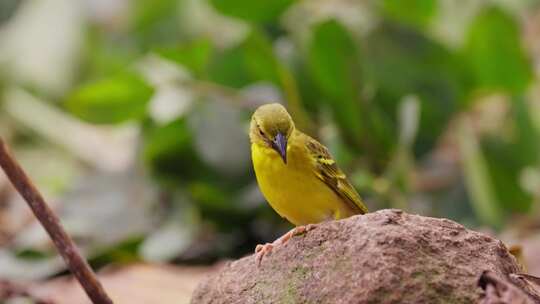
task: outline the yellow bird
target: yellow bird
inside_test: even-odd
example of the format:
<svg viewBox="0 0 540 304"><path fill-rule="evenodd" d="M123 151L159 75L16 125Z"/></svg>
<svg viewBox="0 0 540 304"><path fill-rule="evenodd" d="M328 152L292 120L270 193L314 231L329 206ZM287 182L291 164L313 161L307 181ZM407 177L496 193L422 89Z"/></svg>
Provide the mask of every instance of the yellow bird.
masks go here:
<svg viewBox="0 0 540 304"><path fill-rule="evenodd" d="M342 219L357 214L364 214L368 211L355 189L348 181L345 175L338 167L325 146L307 135L296 129L292 118L283 106L276 103L263 105L256 110L252 116L250 127L250 135L252 160L260 190L275 211L297 227L270 244L258 245L256 251L259 263L265 254L271 251L273 247L285 243L294 235L308 231L315 227L314 224L329 220Z"/></svg>

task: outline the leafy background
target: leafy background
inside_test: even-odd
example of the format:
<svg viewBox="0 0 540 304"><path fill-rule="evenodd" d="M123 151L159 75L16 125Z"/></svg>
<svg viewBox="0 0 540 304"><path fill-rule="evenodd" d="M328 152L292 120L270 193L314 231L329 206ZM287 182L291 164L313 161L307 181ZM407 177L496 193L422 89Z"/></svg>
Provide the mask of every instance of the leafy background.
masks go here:
<svg viewBox="0 0 540 304"><path fill-rule="evenodd" d="M287 106L299 127L326 144L372 210L395 207L426 215L451 218L467 226L497 234L512 241L533 234L538 230L540 187L540 84L539 80L540 40L540 0L381 0L252 1L244 0L80 0L5 0L0 3L0 135L5 138L96 268L139 261L207 265L225 258L236 258L251 252L257 243L269 241L290 227L271 210L258 190L251 166L247 128L252 110L267 102L281 102ZM0 277L8 279L46 279L64 270L48 239L2 176L0 179Z"/></svg>

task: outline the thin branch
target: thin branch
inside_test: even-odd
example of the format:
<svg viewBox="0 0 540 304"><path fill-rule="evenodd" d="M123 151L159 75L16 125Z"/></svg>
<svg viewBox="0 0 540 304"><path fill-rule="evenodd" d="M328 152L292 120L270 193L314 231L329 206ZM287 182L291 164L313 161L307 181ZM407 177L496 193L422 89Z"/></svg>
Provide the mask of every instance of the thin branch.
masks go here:
<svg viewBox="0 0 540 304"><path fill-rule="evenodd" d="M108 296L87 262L81 255L77 247L61 225L59 219L48 206L39 192L14 158L10 154L7 147L0 137L0 165L15 188L26 201L34 214L50 236L69 269L77 279L85 291L88 296L94 304L112 304L113 302Z"/></svg>

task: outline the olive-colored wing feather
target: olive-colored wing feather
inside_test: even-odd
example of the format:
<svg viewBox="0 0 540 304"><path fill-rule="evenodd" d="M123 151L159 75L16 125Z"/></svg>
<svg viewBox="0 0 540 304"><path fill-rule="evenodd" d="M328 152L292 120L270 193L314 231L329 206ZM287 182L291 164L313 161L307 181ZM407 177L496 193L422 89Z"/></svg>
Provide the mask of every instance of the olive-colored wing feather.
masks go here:
<svg viewBox="0 0 540 304"><path fill-rule="evenodd" d="M359 214L364 214L369 211L362 201L359 195L352 185L348 181L345 174L338 168L327 148L314 139L306 135L306 147L315 161L316 167L316 175L331 188L334 190L353 211Z"/></svg>

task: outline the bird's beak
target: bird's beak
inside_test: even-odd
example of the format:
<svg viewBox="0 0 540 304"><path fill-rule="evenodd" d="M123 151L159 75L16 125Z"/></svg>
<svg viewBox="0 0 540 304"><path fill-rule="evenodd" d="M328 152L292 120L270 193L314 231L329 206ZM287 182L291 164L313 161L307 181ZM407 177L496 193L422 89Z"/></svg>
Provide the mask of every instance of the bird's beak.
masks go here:
<svg viewBox="0 0 540 304"><path fill-rule="evenodd" d="M287 138L282 133L278 133L272 142L272 146L274 150L276 150L283 160L286 165L287 161Z"/></svg>

